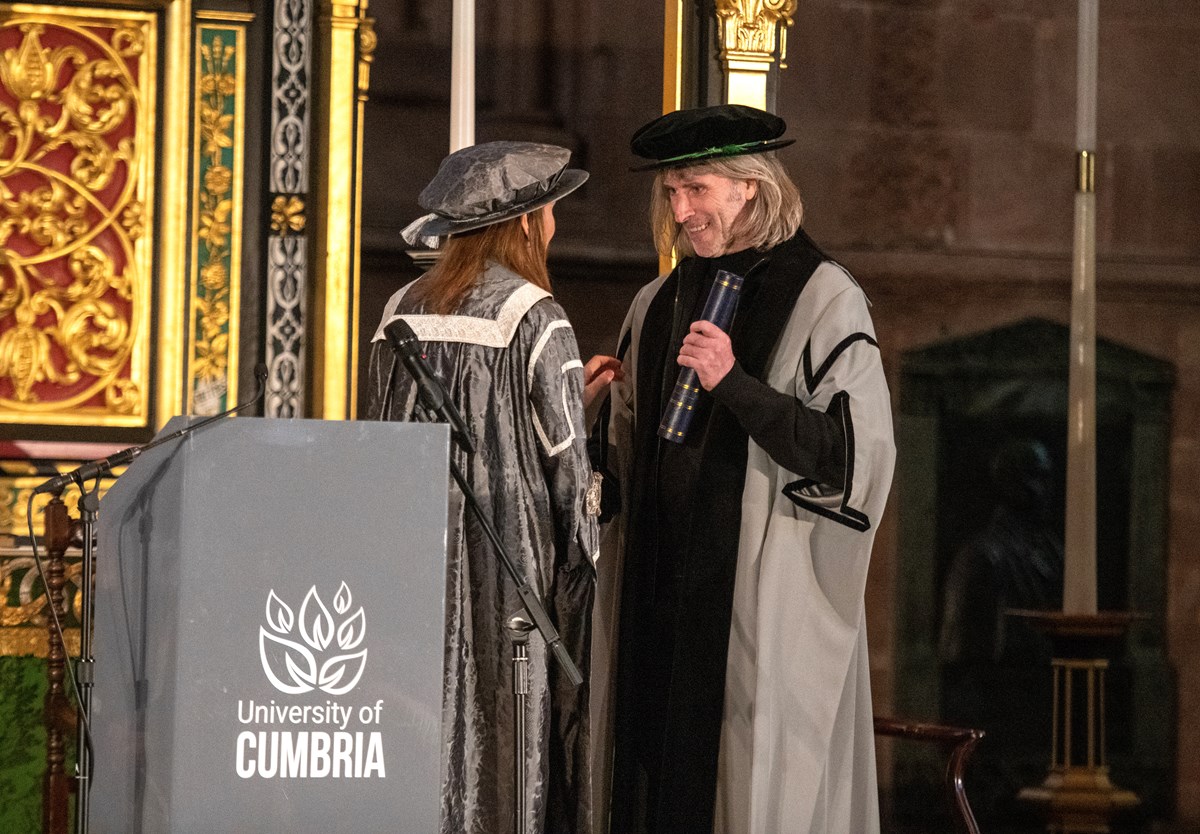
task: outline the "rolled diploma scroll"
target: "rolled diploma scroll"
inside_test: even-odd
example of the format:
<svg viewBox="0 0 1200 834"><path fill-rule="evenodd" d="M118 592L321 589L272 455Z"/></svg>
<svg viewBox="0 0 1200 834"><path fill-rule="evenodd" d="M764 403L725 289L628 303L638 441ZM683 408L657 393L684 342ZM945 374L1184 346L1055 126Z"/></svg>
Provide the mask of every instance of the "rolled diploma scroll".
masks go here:
<svg viewBox="0 0 1200 834"><path fill-rule="evenodd" d="M657 436L676 443L684 442L702 388L695 369L685 367L681 369L661 421ZM701 317L727 332L735 313L744 277L721 269L717 273Z"/></svg>

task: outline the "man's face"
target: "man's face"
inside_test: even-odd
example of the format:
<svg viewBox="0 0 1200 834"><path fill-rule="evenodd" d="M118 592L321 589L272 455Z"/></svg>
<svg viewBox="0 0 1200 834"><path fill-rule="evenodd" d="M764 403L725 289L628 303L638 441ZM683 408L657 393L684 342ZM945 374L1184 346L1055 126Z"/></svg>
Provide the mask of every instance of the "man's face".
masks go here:
<svg viewBox="0 0 1200 834"><path fill-rule="evenodd" d="M737 180L710 173L695 174L684 170L666 172L663 178L663 186L671 203L673 214L698 256L708 258L743 250L749 243L734 236L735 223L757 192L757 180Z"/></svg>

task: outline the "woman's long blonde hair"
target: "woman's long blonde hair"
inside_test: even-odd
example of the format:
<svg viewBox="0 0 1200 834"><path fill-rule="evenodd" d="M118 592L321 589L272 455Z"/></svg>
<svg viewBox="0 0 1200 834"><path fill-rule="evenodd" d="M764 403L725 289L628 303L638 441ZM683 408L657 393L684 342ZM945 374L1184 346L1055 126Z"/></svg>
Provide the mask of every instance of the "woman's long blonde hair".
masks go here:
<svg viewBox="0 0 1200 834"><path fill-rule="evenodd" d="M694 175L713 174L735 180L756 180L758 193L747 205L747 209L731 231L731 236L747 240L750 248L762 250L776 246L795 235L803 220L803 204L798 190L773 152L707 160L685 168L687 173ZM673 250L680 259L695 254L686 234L680 234L680 225L675 221L669 196L663 182L665 175L683 169L669 168L657 172L651 198L651 226L657 251L664 257L670 257Z"/></svg>
<svg viewBox="0 0 1200 834"><path fill-rule="evenodd" d="M529 232L526 236L521 216L449 237L436 264L410 291L428 312L443 315L453 313L486 269L490 260L519 275L540 288L550 292L550 281L546 262L548 246L544 233L543 208L527 213Z"/></svg>

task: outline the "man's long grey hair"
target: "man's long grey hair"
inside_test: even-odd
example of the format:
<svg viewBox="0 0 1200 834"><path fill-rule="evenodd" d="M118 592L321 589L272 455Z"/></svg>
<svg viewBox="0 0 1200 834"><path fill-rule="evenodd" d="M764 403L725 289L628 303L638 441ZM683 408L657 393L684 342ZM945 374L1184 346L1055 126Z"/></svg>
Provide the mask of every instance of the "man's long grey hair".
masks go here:
<svg viewBox="0 0 1200 834"><path fill-rule="evenodd" d="M748 248L763 250L775 246L792 237L800 227L803 216L803 205L798 190L773 152L702 161L686 168L664 169L656 175L651 198L651 225L656 247L661 256L669 257L672 251L681 259L695 254L686 234L681 234L681 225L675 221L669 197L663 181L667 173L678 172L692 175L713 174L735 180L754 180L758 182L757 194L739 217L731 231L731 237L740 237L750 242Z"/></svg>

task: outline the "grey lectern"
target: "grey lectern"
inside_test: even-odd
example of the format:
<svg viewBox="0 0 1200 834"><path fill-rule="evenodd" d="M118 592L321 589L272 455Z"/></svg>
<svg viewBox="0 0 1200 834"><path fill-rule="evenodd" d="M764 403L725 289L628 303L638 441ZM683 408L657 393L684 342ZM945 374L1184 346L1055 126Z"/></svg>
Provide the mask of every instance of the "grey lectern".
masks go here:
<svg viewBox="0 0 1200 834"><path fill-rule="evenodd" d="M437 832L440 806L441 700L449 432L444 425L237 418L217 422L142 454L119 479L100 504L95 595L96 680L91 703L95 761L89 824L95 832L415 832ZM177 417L163 433L186 425Z"/></svg>

